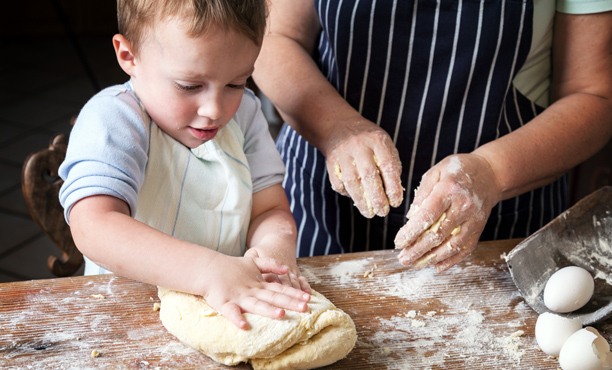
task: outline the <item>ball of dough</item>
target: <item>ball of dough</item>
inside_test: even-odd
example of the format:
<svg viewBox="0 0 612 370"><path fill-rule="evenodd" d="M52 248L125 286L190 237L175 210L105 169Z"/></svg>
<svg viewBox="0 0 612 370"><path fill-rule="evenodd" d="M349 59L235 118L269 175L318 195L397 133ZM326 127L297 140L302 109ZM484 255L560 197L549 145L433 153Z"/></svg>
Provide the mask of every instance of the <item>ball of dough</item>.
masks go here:
<svg viewBox="0 0 612 370"><path fill-rule="evenodd" d="M313 291L307 312L301 313L287 310L284 319L273 319L249 313L243 314L249 325L249 330L241 330L206 304L205 300L200 297L174 291L159 287L158 294L161 301L160 319L167 330L187 345L202 352L217 362L227 365L236 365L242 362L250 362L255 370L308 369L329 365L347 356L356 343L357 336L354 323L349 315L336 307L320 293Z"/></svg>

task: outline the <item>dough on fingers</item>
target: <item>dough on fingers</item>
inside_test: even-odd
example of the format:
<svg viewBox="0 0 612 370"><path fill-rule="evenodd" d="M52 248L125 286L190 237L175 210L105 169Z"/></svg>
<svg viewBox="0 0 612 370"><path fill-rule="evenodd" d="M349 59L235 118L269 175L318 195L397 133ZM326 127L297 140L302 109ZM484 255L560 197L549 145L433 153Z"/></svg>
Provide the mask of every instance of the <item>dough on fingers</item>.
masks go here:
<svg viewBox="0 0 612 370"><path fill-rule="evenodd" d="M206 304L203 298L193 295L178 292L159 287L158 293L161 300L160 318L166 329L184 343L200 351L219 363L227 365L236 365L242 362L250 362L255 370L271 370L310 369L331 364L347 356L354 346L357 338L355 326L349 315L336 307L321 294L313 290L307 311L303 313L287 310L284 319L273 319L249 313L243 314L250 327L247 331L239 329L228 320Z"/></svg>

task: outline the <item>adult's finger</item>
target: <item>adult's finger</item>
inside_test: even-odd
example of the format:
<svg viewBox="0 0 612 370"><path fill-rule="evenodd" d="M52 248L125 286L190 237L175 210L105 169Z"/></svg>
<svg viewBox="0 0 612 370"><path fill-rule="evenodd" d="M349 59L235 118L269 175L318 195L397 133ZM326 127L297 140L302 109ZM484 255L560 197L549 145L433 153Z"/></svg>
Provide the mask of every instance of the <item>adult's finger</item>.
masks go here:
<svg viewBox="0 0 612 370"><path fill-rule="evenodd" d="M385 145L381 148L377 148L373 154L373 160L379 171L383 182L386 195L388 202L391 207L397 207L402 203L403 199L404 188L402 187L401 178L402 167L397 150L394 146L390 138L385 141Z"/></svg>
<svg viewBox="0 0 612 370"><path fill-rule="evenodd" d="M387 215L390 207L381 176L379 168L374 159L375 157L372 152L367 151L359 154L356 158L357 171L361 180L363 192L363 196L366 200L368 206L375 215L383 217Z"/></svg>
<svg viewBox="0 0 612 370"><path fill-rule="evenodd" d="M344 196L349 196L349 195L345 188L344 184L342 180L343 179L342 170L340 165L337 161L328 159L326 162L327 172L328 170L328 176L333 190Z"/></svg>
<svg viewBox="0 0 612 370"><path fill-rule="evenodd" d="M452 208L444 211L437 221L417 238L410 246L405 248L399 255L400 262L405 265L417 264L417 260L422 260L418 263L421 264L425 261L432 263L436 263L448 257L450 253L454 254L451 246L455 244L465 244L471 232L471 224L465 220L466 214L457 213L451 211ZM448 244L449 248L443 249L438 248L444 244Z"/></svg>
<svg viewBox="0 0 612 370"><path fill-rule="evenodd" d="M458 252L452 256L436 264L436 270L439 272L445 271L463 260L472 253L475 248L476 248L480 233L475 233L463 247L456 246L460 248Z"/></svg>
<svg viewBox="0 0 612 370"><path fill-rule="evenodd" d="M355 205L363 216L367 218L372 218L375 214L371 200L367 197L363 186L361 174L359 172L357 168L357 164L354 157L343 158L340 164L344 188L353 201Z"/></svg>
<svg viewBox="0 0 612 370"><path fill-rule="evenodd" d="M446 218L446 211L450 205L450 198L429 197L423 203L408 220L406 224L399 230L395 238L395 247L398 249L403 249L414 244L421 237L428 232L437 232L441 224ZM425 252L424 250L421 254Z"/></svg>
<svg viewBox="0 0 612 370"><path fill-rule="evenodd" d="M440 181L440 171L436 167L432 168L424 174L419 185L415 190L415 193L413 198L412 203L407 215L407 218L412 218L414 214L420 209L423 203L430 195L434 189L435 185Z"/></svg>
<svg viewBox="0 0 612 370"><path fill-rule="evenodd" d="M460 252L469 239L469 235L466 234L465 229L459 225L455 226L449 222L445 231L436 233L428 233L422 239L418 241L412 246L403 250L398 257L401 263L405 265L413 265L415 268L420 269L447 259ZM425 252L420 255L412 251L420 251ZM452 230L449 229L454 226Z"/></svg>

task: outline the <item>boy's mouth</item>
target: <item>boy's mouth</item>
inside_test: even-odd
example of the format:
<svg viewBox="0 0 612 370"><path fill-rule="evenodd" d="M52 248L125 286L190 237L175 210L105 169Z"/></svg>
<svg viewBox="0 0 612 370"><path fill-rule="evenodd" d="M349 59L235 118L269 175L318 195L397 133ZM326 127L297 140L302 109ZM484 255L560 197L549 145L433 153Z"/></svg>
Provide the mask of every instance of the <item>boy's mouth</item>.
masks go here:
<svg viewBox="0 0 612 370"><path fill-rule="evenodd" d="M213 139L216 135L218 131L218 128L206 129L199 129L191 127L189 127L190 130L193 135L200 140L205 140L205 141Z"/></svg>

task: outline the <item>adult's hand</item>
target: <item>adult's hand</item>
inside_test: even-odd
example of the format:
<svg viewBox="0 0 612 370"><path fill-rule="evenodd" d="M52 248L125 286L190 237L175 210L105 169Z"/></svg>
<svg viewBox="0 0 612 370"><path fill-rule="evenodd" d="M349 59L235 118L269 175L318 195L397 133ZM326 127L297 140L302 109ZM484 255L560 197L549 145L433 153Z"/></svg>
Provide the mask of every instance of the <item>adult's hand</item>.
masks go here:
<svg viewBox="0 0 612 370"><path fill-rule="evenodd" d="M400 178L401 166L397 152L388 134L374 123L363 118L339 93L320 71L312 56L318 42L321 26L313 1L272 0L270 4L269 31L265 36L253 76L258 86L275 105L284 120L311 144L321 151L325 157L330 180L333 188L341 194L351 197L359 211L366 217L387 215L390 206L399 206L404 198Z"/></svg>
<svg viewBox="0 0 612 370"><path fill-rule="evenodd" d="M368 218L387 215L390 207L396 207L400 205L403 199L403 190L400 177L402 168L397 150L388 134L378 126L360 116L355 116L337 124L331 134L326 152L326 164L330 181L334 190L343 195L351 197L362 215Z"/></svg>
<svg viewBox="0 0 612 370"><path fill-rule="evenodd" d="M396 248L403 249L398 256L401 263L419 268L435 264L437 271L444 271L461 261L473 251L484 228L491 210L500 199L500 193L493 170L487 160L476 154L463 154L449 156L430 169L423 177L407 216L409 220L399 231L395 239Z"/></svg>

